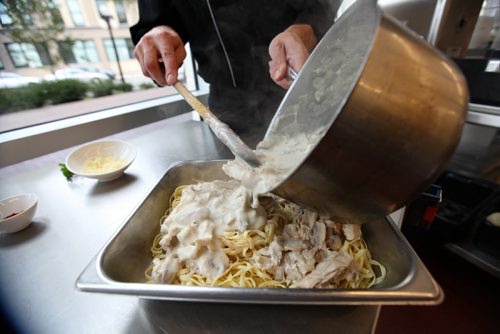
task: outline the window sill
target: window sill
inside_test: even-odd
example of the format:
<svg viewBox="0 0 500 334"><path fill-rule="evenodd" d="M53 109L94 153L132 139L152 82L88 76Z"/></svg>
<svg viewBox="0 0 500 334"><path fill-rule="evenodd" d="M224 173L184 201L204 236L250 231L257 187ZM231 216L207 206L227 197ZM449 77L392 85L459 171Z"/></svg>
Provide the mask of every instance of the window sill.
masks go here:
<svg viewBox="0 0 500 334"><path fill-rule="evenodd" d="M4 167L63 149L141 126L188 112L192 110L179 94L123 105L81 115L2 133L0 133L0 167ZM193 93L201 99L206 101L208 91L197 91Z"/></svg>

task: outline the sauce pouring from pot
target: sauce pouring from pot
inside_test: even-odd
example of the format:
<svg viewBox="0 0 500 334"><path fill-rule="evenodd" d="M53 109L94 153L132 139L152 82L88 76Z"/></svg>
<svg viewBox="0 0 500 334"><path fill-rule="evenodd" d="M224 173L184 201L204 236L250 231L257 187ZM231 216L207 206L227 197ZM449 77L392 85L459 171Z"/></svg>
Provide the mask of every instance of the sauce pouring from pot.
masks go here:
<svg viewBox="0 0 500 334"><path fill-rule="evenodd" d="M442 173L458 144L465 120L469 97L466 82L458 67L449 59L413 33L382 13L375 0L367 0L356 2L340 17L323 38L312 53L285 96L263 140L254 152L263 165L255 169L242 166L238 159L224 166L225 172L258 192L270 191L301 206L311 209L340 223L366 223L390 214L419 196Z"/></svg>

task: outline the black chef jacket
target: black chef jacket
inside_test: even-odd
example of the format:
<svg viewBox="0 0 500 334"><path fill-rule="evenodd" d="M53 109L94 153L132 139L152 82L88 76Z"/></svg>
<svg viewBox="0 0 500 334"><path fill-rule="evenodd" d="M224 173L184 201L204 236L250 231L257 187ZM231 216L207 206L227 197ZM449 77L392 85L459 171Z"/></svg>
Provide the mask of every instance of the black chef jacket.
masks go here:
<svg viewBox="0 0 500 334"><path fill-rule="evenodd" d="M262 138L286 91L275 84L269 76L268 65L270 58L268 51L269 44L275 36L293 24L302 23L311 24L319 40L333 23L334 14L339 4L331 5L329 0L139 0L140 21L129 29L135 45L148 30L160 25L168 25L176 31L185 43L189 42L194 57L198 65L198 72L203 79L210 84L209 107L220 119L231 127L252 147Z"/></svg>

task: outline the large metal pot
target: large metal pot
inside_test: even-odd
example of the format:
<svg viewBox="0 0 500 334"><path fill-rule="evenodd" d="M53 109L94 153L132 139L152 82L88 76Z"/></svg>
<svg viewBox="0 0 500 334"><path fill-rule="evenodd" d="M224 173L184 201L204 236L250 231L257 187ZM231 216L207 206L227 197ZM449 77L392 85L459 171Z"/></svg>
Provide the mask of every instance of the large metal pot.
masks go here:
<svg viewBox="0 0 500 334"><path fill-rule="evenodd" d="M461 73L451 61L420 38L383 14L373 0L360 0L345 13L320 42L282 102L267 134L275 132L285 133L310 132L322 125L327 125L328 130L302 164L287 177L273 192L296 203L327 214L337 221L345 223L365 223L395 211L417 197L434 181L445 168L458 143L464 122L468 103L467 85ZM349 46L355 40L355 45Z"/></svg>

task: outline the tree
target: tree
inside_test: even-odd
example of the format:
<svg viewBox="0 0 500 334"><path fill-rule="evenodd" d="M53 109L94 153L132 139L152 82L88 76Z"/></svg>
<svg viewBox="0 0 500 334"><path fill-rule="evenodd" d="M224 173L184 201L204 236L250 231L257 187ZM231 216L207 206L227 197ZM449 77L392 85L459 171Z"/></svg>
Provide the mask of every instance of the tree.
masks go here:
<svg viewBox="0 0 500 334"><path fill-rule="evenodd" d="M63 20L59 11L53 0L1 0L6 7L8 15L12 22L5 28L4 32L10 37L13 42L22 43L27 43L35 45L38 49L43 48L46 56L47 56L51 66L61 61L60 52L51 52L51 50L57 50L57 43L63 42L67 45L73 42L65 33L65 28Z"/></svg>

